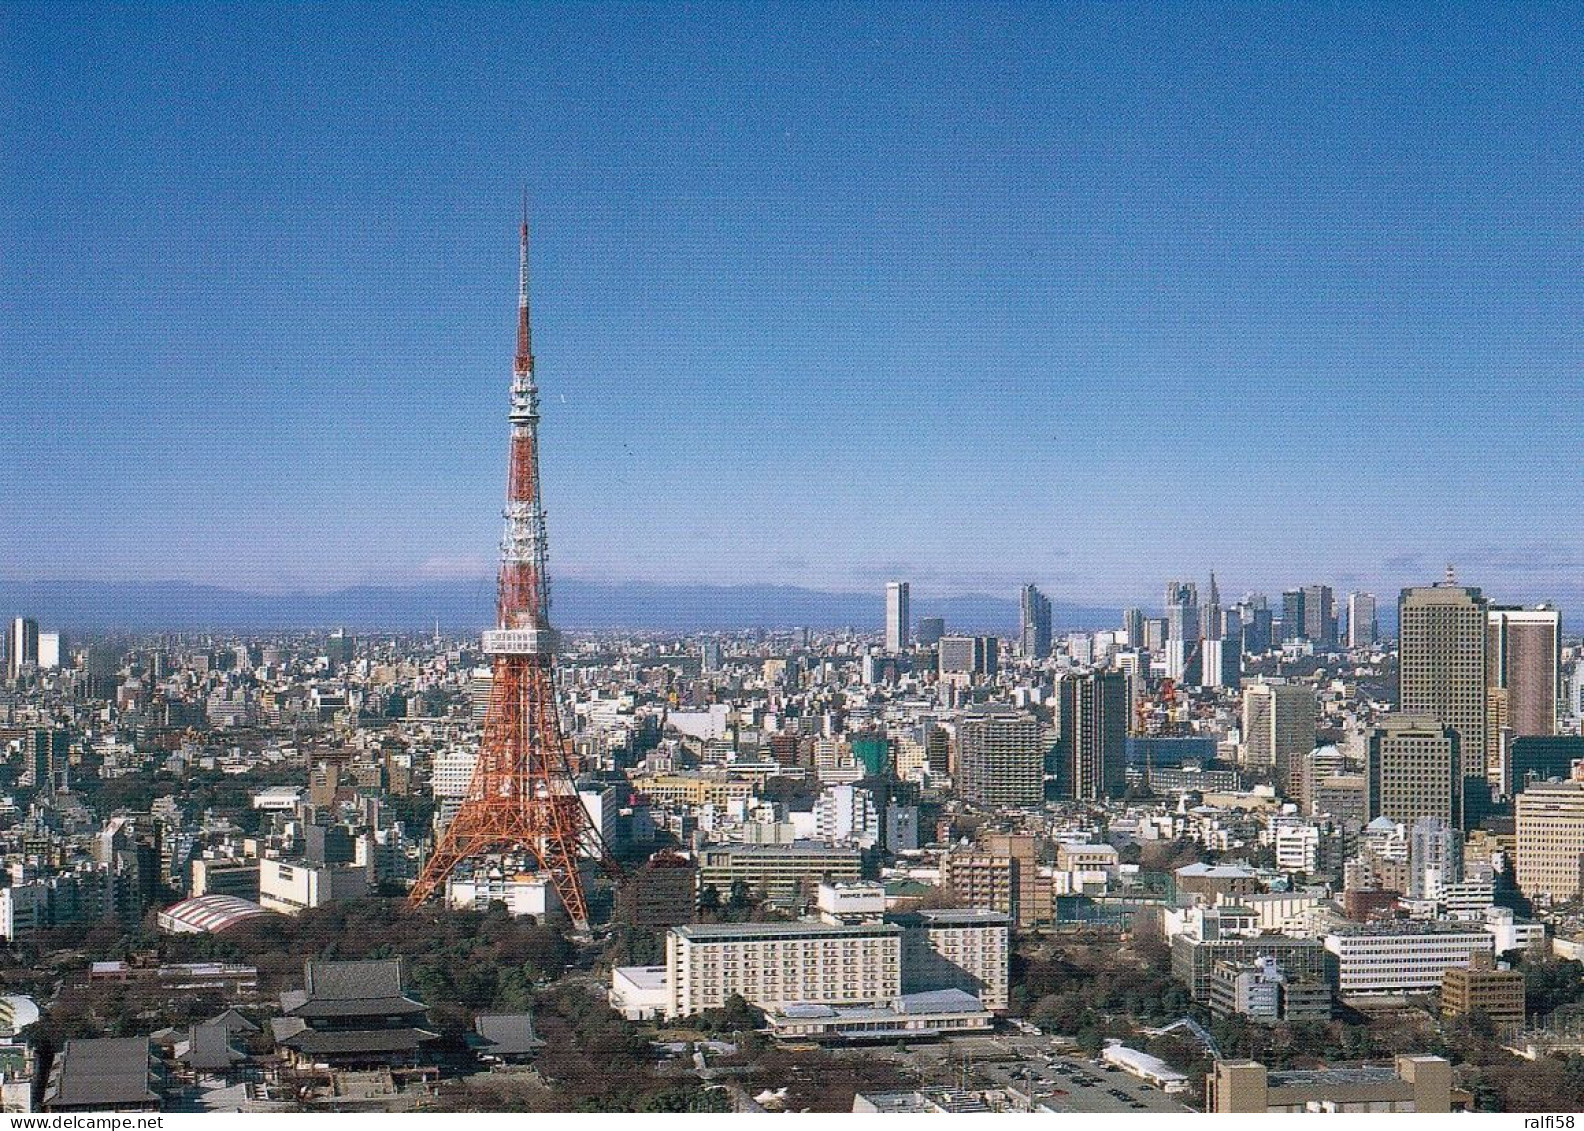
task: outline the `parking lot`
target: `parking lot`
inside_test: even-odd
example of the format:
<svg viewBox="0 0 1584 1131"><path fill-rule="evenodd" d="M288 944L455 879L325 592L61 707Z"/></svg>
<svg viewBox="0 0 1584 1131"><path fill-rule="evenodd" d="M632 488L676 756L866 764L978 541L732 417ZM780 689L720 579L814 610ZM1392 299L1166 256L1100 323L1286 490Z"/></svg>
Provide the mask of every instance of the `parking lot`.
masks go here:
<svg viewBox="0 0 1584 1131"><path fill-rule="evenodd" d="M930 1084L1005 1091L1014 1108L1045 1108L1058 1111L1106 1114L1180 1113L1191 1110L1171 1096L1119 1068L1090 1061L1057 1039L1013 1034L958 1038L926 1046L913 1046L898 1058L911 1063Z"/></svg>
<svg viewBox="0 0 1584 1131"><path fill-rule="evenodd" d="M1179 1113L1189 1110L1175 1098L1113 1066L1102 1066L1087 1060L1063 1056L1030 1057L1019 1063L1000 1062L981 1065L978 1073L994 1086L1003 1087L1029 1107L1042 1107L1065 1112L1117 1114L1140 1113Z"/></svg>

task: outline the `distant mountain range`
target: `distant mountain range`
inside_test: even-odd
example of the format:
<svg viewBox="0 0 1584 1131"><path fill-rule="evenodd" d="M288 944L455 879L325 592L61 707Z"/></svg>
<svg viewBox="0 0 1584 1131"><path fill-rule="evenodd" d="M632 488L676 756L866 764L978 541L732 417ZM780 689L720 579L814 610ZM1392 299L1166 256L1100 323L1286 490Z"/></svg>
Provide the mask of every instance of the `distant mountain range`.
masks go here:
<svg viewBox="0 0 1584 1131"><path fill-rule="evenodd" d="M302 630L341 627L365 631L422 630L437 622L446 630L479 629L492 619L495 583L489 579L438 581L406 587L352 587L325 593L260 594L183 582L0 581L0 617L31 616L47 631L96 632ZM559 627L575 630L623 629L687 632L715 630L853 627L880 631L884 612L883 594L827 592L796 587L761 585L730 586L603 583L566 579L553 583L553 619ZM944 617L948 631L972 631L1010 635L1018 630L1017 600L982 594L936 597L914 594L914 617ZM1120 623L1120 609L1055 603L1054 618L1057 633L1115 627Z"/></svg>

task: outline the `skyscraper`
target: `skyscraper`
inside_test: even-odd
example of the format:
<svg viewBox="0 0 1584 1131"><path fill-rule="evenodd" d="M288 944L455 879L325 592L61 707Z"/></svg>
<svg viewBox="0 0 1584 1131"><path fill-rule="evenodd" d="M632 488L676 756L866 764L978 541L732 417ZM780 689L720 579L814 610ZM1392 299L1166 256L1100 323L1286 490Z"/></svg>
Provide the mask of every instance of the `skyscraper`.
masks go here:
<svg viewBox="0 0 1584 1131"><path fill-rule="evenodd" d="M891 581L886 584L886 602L885 643L886 651L892 654L899 654L908 648L910 627L910 606L909 583L904 581Z"/></svg>
<svg viewBox="0 0 1584 1131"><path fill-rule="evenodd" d="M1142 608L1133 607L1124 610L1122 621L1122 631L1124 635L1126 648L1135 649L1143 647L1145 643L1145 618Z"/></svg>
<svg viewBox="0 0 1584 1131"><path fill-rule="evenodd" d="M1457 586L1449 568L1447 580L1435 586L1404 588L1399 601L1399 710L1405 714L1429 717L1452 728L1458 736L1457 752L1462 773L1488 781L1487 680L1489 624L1488 603L1477 588Z"/></svg>
<svg viewBox="0 0 1584 1131"><path fill-rule="evenodd" d="M1022 654L1026 659L1044 660L1050 653L1052 636L1052 602L1031 582L1022 589L1020 597L1021 631L1020 645Z"/></svg>
<svg viewBox="0 0 1584 1131"><path fill-rule="evenodd" d="M38 665L39 629L37 621L27 617L18 617L11 624L7 642L8 672L10 678L14 680L24 670Z"/></svg>
<svg viewBox="0 0 1584 1131"><path fill-rule="evenodd" d="M1269 771L1278 790L1285 796L1298 797L1301 762L1315 747L1315 692L1310 684L1276 684L1261 682L1248 685L1243 692L1242 717L1245 767L1251 771Z"/></svg>
<svg viewBox="0 0 1584 1131"><path fill-rule="evenodd" d="M1486 777L1504 794L1521 787L1511 781L1509 749L1514 738L1555 735L1557 728L1557 705L1561 692L1560 669L1560 613L1544 605L1531 609L1492 607L1489 611L1486 659L1487 673Z"/></svg>
<svg viewBox="0 0 1584 1131"><path fill-rule="evenodd" d="M1237 687L1241 676L1241 649L1236 637L1207 637L1201 644L1200 672L1202 685L1206 687Z"/></svg>
<svg viewBox="0 0 1584 1131"><path fill-rule="evenodd" d="M937 617L923 617L918 620L916 640L919 644L927 647L936 646L945 634L945 623L943 618Z"/></svg>
<svg viewBox="0 0 1584 1131"><path fill-rule="evenodd" d="M1304 637L1306 625L1305 589L1295 589L1283 592L1283 608L1281 624L1281 638L1283 642L1298 640Z"/></svg>
<svg viewBox="0 0 1584 1131"><path fill-rule="evenodd" d="M1120 797L1125 787L1126 748L1130 711L1127 675L1119 670L1063 675L1057 682L1058 757L1058 786L1064 798L1084 801Z"/></svg>
<svg viewBox="0 0 1584 1131"><path fill-rule="evenodd" d="M1269 651L1273 642L1273 615L1266 596L1258 593L1248 593L1236 608L1242 636L1242 648L1245 654L1259 655Z"/></svg>
<svg viewBox="0 0 1584 1131"><path fill-rule="evenodd" d="M1310 585L1303 588L1303 627L1302 637L1318 645L1333 646L1337 641L1337 619L1334 594L1331 587L1323 585Z"/></svg>
<svg viewBox="0 0 1584 1131"><path fill-rule="evenodd" d="M1045 750L1040 724L1032 716L1012 714L986 714L966 717L958 730L957 791L964 800L987 806L1005 805L1018 806L1039 805L1044 799L1044 770Z"/></svg>
<svg viewBox="0 0 1584 1131"><path fill-rule="evenodd" d="M1463 778L1458 731L1430 716L1401 714L1388 716L1368 734L1367 790L1370 819L1385 816L1394 822L1410 823L1421 817L1435 817L1461 828L1463 821Z"/></svg>
<svg viewBox="0 0 1584 1131"><path fill-rule="evenodd" d="M1370 593L1356 592L1349 595L1347 604L1348 614L1348 638L1347 643L1350 648L1366 647L1376 642L1378 638L1378 629L1375 594Z"/></svg>

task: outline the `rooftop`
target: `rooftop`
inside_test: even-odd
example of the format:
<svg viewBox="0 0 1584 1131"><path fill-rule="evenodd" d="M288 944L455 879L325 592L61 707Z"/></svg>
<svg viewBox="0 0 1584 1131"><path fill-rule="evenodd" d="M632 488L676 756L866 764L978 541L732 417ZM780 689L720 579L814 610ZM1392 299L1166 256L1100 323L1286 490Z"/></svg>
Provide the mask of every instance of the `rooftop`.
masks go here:
<svg viewBox="0 0 1584 1131"><path fill-rule="evenodd" d="M75 1107L94 1105L139 1105L159 1098L152 1088L151 1044L147 1037L66 1040L45 1096L46 1106Z"/></svg>
<svg viewBox="0 0 1584 1131"><path fill-rule="evenodd" d="M697 942L746 941L761 939L802 938L815 937L867 937L900 935L903 929L895 924L883 923L855 924L829 924L814 922L790 923L690 924L671 927L672 932L682 938Z"/></svg>

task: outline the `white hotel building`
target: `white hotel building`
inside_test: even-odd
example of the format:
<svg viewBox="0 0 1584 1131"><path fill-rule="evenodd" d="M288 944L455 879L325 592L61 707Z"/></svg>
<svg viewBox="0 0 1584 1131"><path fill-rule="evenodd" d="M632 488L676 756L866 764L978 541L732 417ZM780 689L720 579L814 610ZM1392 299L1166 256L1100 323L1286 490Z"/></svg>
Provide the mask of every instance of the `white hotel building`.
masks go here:
<svg viewBox="0 0 1584 1131"><path fill-rule="evenodd" d="M667 935L666 964L669 995L665 1016L670 1019L724 1006L733 995L739 995L761 1009L772 1010L800 1002L834 1005L884 1005L901 995L902 927L883 923L840 925L801 923L761 923L757 924L700 924L674 927Z"/></svg>

